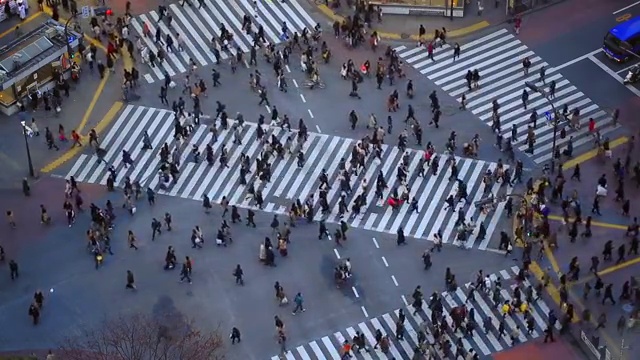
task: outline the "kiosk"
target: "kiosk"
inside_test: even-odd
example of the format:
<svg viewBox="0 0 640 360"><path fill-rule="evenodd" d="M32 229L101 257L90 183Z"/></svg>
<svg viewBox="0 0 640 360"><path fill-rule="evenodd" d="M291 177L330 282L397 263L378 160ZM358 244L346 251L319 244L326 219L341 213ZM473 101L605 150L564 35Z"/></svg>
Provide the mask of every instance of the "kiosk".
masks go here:
<svg viewBox="0 0 640 360"><path fill-rule="evenodd" d="M33 92L43 92L52 88L56 83L57 76L69 77L70 62L68 50L75 54L82 43L82 34L69 30L65 33L65 26L53 20L47 20L35 29L22 35L18 38L0 49L0 112L10 116L19 111L21 102Z"/></svg>

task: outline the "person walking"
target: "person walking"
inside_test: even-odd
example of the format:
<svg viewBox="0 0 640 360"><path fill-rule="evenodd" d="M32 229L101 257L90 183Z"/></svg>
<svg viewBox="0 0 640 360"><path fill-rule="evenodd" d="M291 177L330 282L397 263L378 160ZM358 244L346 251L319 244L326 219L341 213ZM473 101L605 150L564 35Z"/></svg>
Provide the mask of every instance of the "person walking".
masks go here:
<svg viewBox="0 0 640 360"><path fill-rule="evenodd" d="M189 284L192 284L192 279L191 281L190 275L191 271L189 265L187 261L185 261L182 265L180 283L184 282L185 278L187 280Z"/></svg>
<svg viewBox="0 0 640 360"><path fill-rule="evenodd" d="M241 342L241 334L238 328L237 327L233 327L230 336L230 338L232 342L232 344L235 344L237 342Z"/></svg>
<svg viewBox="0 0 640 360"><path fill-rule="evenodd" d="M243 277L244 273L242 268L241 267L238 263L233 273L235 280L236 285L239 285L244 286L244 282Z"/></svg>
<svg viewBox="0 0 640 360"><path fill-rule="evenodd" d="M126 287L124 288L128 289L137 290L137 288L135 284L134 276L131 270L127 270L127 280Z"/></svg>
<svg viewBox="0 0 640 360"><path fill-rule="evenodd" d="M299 311L304 312L307 310L303 307L303 304L304 300L302 295L299 291L295 296L294 299L295 306L292 312L292 315L297 315L295 314Z"/></svg>

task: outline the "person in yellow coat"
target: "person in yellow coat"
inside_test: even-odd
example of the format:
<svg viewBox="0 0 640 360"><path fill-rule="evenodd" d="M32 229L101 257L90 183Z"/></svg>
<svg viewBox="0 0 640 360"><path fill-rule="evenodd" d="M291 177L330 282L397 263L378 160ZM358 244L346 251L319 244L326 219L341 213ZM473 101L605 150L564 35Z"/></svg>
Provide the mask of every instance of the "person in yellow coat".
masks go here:
<svg viewBox="0 0 640 360"><path fill-rule="evenodd" d="M503 317L509 314L510 314L511 310L511 306L508 301L505 301L501 309Z"/></svg>
<svg viewBox="0 0 640 360"><path fill-rule="evenodd" d="M519 310L522 314L526 314L529 308L528 304L526 302L522 302L520 306Z"/></svg>

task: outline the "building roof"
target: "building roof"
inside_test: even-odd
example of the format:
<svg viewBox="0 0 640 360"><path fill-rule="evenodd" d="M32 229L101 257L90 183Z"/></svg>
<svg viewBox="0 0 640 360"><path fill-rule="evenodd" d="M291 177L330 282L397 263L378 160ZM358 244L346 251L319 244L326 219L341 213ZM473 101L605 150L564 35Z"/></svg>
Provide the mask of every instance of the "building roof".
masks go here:
<svg viewBox="0 0 640 360"><path fill-rule="evenodd" d="M22 35L8 44L0 48L0 75L4 80L20 76L22 72L33 71L31 67L62 49L66 49L67 43L71 43L77 40L81 35L68 29L69 39L66 38L63 25L53 20L48 20L36 28Z"/></svg>

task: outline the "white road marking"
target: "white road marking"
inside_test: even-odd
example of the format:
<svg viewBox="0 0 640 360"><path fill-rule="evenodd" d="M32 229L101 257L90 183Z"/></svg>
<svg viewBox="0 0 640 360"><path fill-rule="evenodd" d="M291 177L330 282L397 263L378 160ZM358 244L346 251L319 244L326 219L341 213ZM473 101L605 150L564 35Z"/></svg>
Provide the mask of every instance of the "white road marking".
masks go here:
<svg viewBox="0 0 640 360"><path fill-rule="evenodd" d="M291 71L288 65L285 65L285 69L286 69L288 73L291 73Z"/></svg>
<svg viewBox="0 0 640 360"><path fill-rule="evenodd" d="M362 307L361 305L361 309L365 317L367 318L369 317L368 313L363 305Z"/></svg>
<svg viewBox="0 0 640 360"><path fill-rule="evenodd" d="M300 94L301 100L304 102L302 103L306 103L306 100L303 94Z"/></svg>
<svg viewBox="0 0 640 360"><path fill-rule="evenodd" d="M308 112L311 118L314 118L314 116L310 109L308 109Z"/></svg>
<svg viewBox="0 0 640 360"><path fill-rule="evenodd" d="M619 76L616 72L611 69L599 60L592 56L588 57L592 62L603 70L613 78L621 84L623 84L623 78ZM640 98L640 90L639 90L632 85L628 86L624 85L624 86L637 96L639 96Z"/></svg>
<svg viewBox="0 0 640 360"><path fill-rule="evenodd" d="M591 52L571 60L567 62L552 68L556 71L572 65L590 57L603 51L600 49L598 49ZM548 73L550 69L547 69Z"/></svg>
<svg viewBox="0 0 640 360"><path fill-rule="evenodd" d="M379 249L379 245L376 239L377 238L372 238L373 242L375 247Z"/></svg>
<svg viewBox="0 0 640 360"><path fill-rule="evenodd" d="M321 133L321 129L320 129L319 125L316 125L316 128L319 133Z"/></svg>
<svg viewBox="0 0 640 360"><path fill-rule="evenodd" d="M639 64L634 64L632 65L631 65L623 69L616 72L617 73L619 74L627 72L628 70L637 65Z"/></svg>
<svg viewBox="0 0 640 360"><path fill-rule="evenodd" d="M401 298L403 302L406 305L404 306L409 306L409 304L405 296L406 295L401 295Z"/></svg>
<svg viewBox="0 0 640 360"><path fill-rule="evenodd" d="M634 3L620 9L613 12L612 14L615 15L633 7L640 4L640 1L638 1Z"/></svg>
<svg viewBox="0 0 640 360"><path fill-rule="evenodd" d="M341 257L337 249L334 248L334 252L337 258L337 259L341 259Z"/></svg>
<svg viewBox="0 0 640 360"><path fill-rule="evenodd" d="M353 288L352 286L352 291L353 291L356 298L359 298L359 294L354 286Z"/></svg>
<svg viewBox="0 0 640 360"><path fill-rule="evenodd" d="M299 86L296 80L294 79L292 79L292 81L295 87L298 88Z"/></svg>
<svg viewBox="0 0 640 360"><path fill-rule="evenodd" d="M389 267L389 265L385 257L383 256L382 255L382 260L385 266L385 267Z"/></svg>
<svg viewBox="0 0 640 360"><path fill-rule="evenodd" d="M399 286L399 285L394 275L392 275L391 278L393 282L395 285L395 286Z"/></svg>

